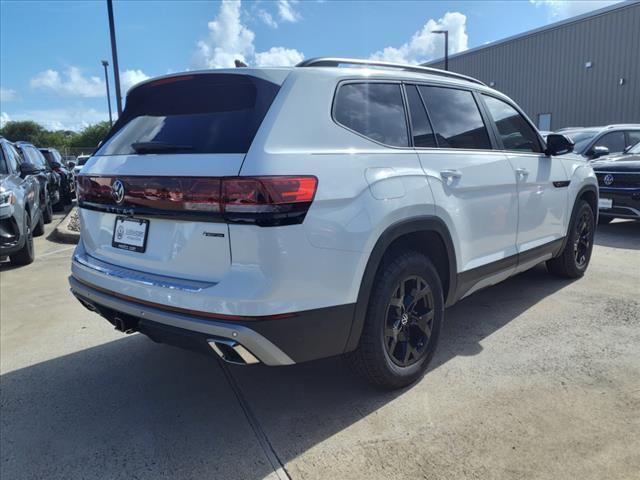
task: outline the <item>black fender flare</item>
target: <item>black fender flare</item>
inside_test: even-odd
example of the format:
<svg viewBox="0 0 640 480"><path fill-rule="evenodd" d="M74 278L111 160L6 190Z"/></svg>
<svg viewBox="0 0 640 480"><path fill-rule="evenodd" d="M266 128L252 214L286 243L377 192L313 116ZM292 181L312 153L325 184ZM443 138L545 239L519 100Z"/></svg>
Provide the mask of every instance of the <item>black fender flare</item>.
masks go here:
<svg viewBox="0 0 640 480"><path fill-rule="evenodd" d="M437 234L442 240L447 252L449 269L449 286L445 305L449 306L454 302L457 284L457 266L454 246L448 228L441 218L434 216L419 216L397 222L389 226L378 239L369 257L362 279L354 311L351 329L345 348L345 352L352 351L357 347L365 321L370 295L375 277L384 255L391 244L400 237L408 234L420 232L428 232Z"/></svg>
<svg viewBox="0 0 640 480"><path fill-rule="evenodd" d="M579 199L588 191L592 192L598 200L599 196L598 188L595 185L589 184L582 187L575 196L575 200L571 211L571 215L569 220L567 229L566 234L563 239L561 246L558 250L554 256L555 258L563 252L569 237L569 230L573 224L575 217L577 213L577 207ZM597 229L599 211L597 203L597 199L594 214L596 229Z"/></svg>

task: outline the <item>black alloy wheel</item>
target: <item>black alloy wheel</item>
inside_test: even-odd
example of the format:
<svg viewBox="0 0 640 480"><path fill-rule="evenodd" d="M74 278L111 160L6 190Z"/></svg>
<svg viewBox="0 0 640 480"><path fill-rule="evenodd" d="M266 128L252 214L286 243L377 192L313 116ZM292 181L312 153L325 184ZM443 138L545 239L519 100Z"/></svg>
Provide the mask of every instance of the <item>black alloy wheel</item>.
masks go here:
<svg viewBox="0 0 640 480"><path fill-rule="evenodd" d="M413 275L405 278L398 284L389 301L386 312L386 319L384 329L384 342L386 350L391 360L398 366L407 367L419 361L426 353L432 330L434 315L434 303L433 294L427 282L421 276Z"/></svg>

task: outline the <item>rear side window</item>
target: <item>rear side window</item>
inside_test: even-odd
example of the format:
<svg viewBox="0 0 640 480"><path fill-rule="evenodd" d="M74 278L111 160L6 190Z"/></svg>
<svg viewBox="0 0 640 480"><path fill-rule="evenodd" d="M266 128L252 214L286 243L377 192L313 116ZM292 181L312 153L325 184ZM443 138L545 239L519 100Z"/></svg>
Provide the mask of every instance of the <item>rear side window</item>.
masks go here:
<svg viewBox="0 0 640 480"><path fill-rule="evenodd" d="M406 85L406 92L411 122L414 147L436 147L435 137L424 106L417 89L416 85Z"/></svg>
<svg viewBox="0 0 640 480"><path fill-rule="evenodd" d="M628 139L627 143L627 147L632 146L640 142L640 131L628 131L627 134Z"/></svg>
<svg viewBox="0 0 640 480"><path fill-rule="evenodd" d="M541 152L539 141L536 133L522 115L514 108L510 105L500 100L490 96L483 95L484 101L497 128L505 150L529 152Z"/></svg>
<svg viewBox="0 0 640 480"><path fill-rule="evenodd" d="M335 98L334 119L340 124L377 142L392 146L405 147L409 146L406 119L400 84L372 83L353 83L341 85Z"/></svg>
<svg viewBox="0 0 640 480"><path fill-rule="evenodd" d="M246 153L279 88L276 84L249 75L225 74L199 74L161 79L133 89L128 96L125 111L95 155L110 155L146 153Z"/></svg>
<svg viewBox="0 0 640 480"><path fill-rule="evenodd" d="M492 148L488 133L481 116L480 112L471 92L450 88L426 86L420 86L419 90L426 105L437 138L438 146L442 148L487 149Z"/></svg>

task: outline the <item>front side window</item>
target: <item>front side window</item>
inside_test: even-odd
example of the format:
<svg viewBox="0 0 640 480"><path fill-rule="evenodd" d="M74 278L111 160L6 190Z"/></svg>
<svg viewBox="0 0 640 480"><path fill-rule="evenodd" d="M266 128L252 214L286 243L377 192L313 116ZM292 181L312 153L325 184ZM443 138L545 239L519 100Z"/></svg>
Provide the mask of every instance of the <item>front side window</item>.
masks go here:
<svg viewBox="0 0 640 480"><path fill-rule="evenodd" d="M426 105L436 135L438 146L442 148L491 149L492 147L486 127L472 93L468 91L442 87L420 86L419 90Z"/></svg>
<svg viewBox="0 0 640 480"><path fill-rule="evenodd" d="M595 142L594 147L599 146L608 148L609 153L620 153L624 150L625 146L625 137L623 131L618 131L614 132L611 132L604 135L599 139Z"/></svg>
<svg viewBox="0 0 640 480"><path fill-rule="evenodd" d="M487 95L483 95L484 101L496 125L505 150L531 152L541 152L537 135L533 129L519 112L510 105L503 101Z"/></svg>
<svg viewBox="0 0 640 480"><path fill-rule="evenodd" d="M409 146L406 120L400 84L372 83L354 83L340 86L336 96L334 115L336 121L340 124L377 142L392 146L405 147Z"/></svg>
<svg viewBox="0 0 640 480"><path fill-rule="evenodd" d="M424 106L417 89L416 85L406 85L406 92L411 121L413 140L415 147L436 147L435 137Z"/></svg>
<svg viewBox="0 0 640 480"><path fill-rule="evenodd" d="M5 155L3 150L0 146L0 174L6 175L11 173L8 168L7 164L5 161Z"/></svg>

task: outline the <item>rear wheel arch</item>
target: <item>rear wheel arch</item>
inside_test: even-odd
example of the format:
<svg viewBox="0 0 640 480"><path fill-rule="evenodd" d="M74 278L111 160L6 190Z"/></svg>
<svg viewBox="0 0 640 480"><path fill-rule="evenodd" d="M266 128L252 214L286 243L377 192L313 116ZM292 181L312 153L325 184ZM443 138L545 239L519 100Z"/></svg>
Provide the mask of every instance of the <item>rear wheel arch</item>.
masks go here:
<svg viewBox="0 0 640 480"><path fill-rule="evenodd" d="M344 352L352 351L357 347L366 317L369 298L377 272L388 258L392 258L395 252L407 251L411 250L426 255L434 264L442 282L445 303L448 307L455 299L457 272L455 252L450 233L446 225L440 218L432 216L426 216L400 221L387 228L379 238L371 253L362 279L356 304L350 333Z"/></svg>

